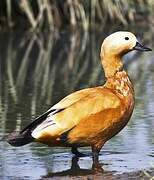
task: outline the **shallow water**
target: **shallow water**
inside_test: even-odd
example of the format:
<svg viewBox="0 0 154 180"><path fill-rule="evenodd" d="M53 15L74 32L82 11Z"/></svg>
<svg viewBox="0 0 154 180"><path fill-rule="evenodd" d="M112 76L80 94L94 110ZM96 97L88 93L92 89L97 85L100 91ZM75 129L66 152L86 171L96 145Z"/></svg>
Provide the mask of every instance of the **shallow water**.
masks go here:
<svg viewBox="0 0 154 180"><path fill-rule="evenodd" d="M66 95L78 89L103 84L104 78L99 59L99 51L102 40L107 34L95 33L84 33L78 32L72 33L68 32L60 34L56 32L49 34L33 35L29 33L25 34L18 32L16 33L0 33L0 126L0 138L15 130L19 131L33 119L45 111ZM141 53L131 52L125 59L125 66L135 86L136 98L136 104L134 112L130 122L118 135L106 143L100 154L100 161L104 170L104 176L109 173L111 177L117 174L147 169L146 170L150 169L154 160L154 131L153 133L154 120L154 52ZM92 173L92 163L91 156L79 158L79 167L76 163L77 159L74 159L68 148L50 148L44 145L34 143L18 148L12 147L1 139L0 144L0 179L38 179L50 177L55 178L60 176L64 177L81 175L86 176ZM87 153L91 152L90 148L81 148L80 151ZM148 44L152 44L148 36Z"/></svg>

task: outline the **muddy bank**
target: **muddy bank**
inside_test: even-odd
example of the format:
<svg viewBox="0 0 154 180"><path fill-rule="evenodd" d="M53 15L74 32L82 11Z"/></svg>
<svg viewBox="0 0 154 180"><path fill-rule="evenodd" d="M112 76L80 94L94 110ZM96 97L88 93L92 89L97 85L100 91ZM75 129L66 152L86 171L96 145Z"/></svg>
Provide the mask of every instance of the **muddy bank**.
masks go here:
<svg viewBox="0 0 154 180"><path fill-rule="evenodd" d="M126 173L120 174L115 174L114 176L112 172L97 173L93 174L85 175L82 174L77 176L73 176L69 175L63 176L57 174L57 176L54 174L48 174L48 175L41 178L41 180L60 180L58 179L63 180L73 180L71 179L80 180L103 180L101 179L106 180L142 180L140 179L144 180L148 180L153 178L152 177L154 178L154 171L152 170L148 170L150 171L146 171L146 173L142 171Z"/></svg>

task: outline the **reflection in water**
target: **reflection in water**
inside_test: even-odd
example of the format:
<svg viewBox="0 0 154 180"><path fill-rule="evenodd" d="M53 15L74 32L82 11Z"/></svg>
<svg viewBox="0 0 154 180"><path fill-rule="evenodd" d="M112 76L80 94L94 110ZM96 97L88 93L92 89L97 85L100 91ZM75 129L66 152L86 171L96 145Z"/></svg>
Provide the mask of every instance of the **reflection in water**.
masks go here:
<svg viewBox="0 0 154 180"><path fill-rule="evenodd" d="M31 121L35 117L39 115L49 108L53 104L60 100L64 96L74 91L85 87L99 85L103 83L102 68L99 61L99 53L101 42L105 35L101 33L82 33L78 31L71 33L65 33L59 34L55 32L50 34L29 34L20 33L12 34L8 33L0 34L0 113L0 138L12 131L21 129ZM135 85L136 99L136 107L132 119L127 127L118 135L105 145L100 156L100 161L103 165L104 172L110 172L110 174L126 172L143 169L144 168L150 168L150 164L153 160L154 154L153 139L154 135L153 131L154 121L154 63L153 56L149 54L140 54L131 53L126 59L126 67ZM44 145L40 145L34 143L23 147L17 148L12 147L5 142L0 141L0 175L1 179L7 177L15 177L21 179L37 179L41 177L73 175L85 175L93 173L91 169L92 165L91 157L84 157L79 159L79 167L74 159L71 168L71 154L67 148L49 148ZM90 152L90 148L84 148L80 151Z"/></svg>
<svg viewBox="0 0 154 180"><path fill-rule="evenodd" d="M74 156L73 158L72 156L71 168L64 171L59 172L55 172L47 174L48 175L43 177L45 178L49 177L62 176L71 176L80 175L84 175L95 174L95 172L93 170L89 169L81 169L78 163L79 159L78 157ZM103 172L103 169L102 170Z"/></svg>

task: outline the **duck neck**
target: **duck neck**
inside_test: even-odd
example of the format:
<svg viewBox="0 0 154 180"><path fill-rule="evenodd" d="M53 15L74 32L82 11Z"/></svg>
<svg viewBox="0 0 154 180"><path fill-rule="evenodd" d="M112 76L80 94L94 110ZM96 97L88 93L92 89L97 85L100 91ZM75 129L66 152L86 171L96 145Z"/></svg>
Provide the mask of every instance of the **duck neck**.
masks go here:
<svg viewBox="0 0 154 180"><path fill-rule="evenodd" d="M104 69L105 75L105 76L107 79L115 75L115 74L123 69L123 65L122 61L121 56L117 56L109 55L111 56L106 55L108 56L104 55L106 56L101 57L102 64Z"/></svg>
<svg viewBox="0 0 154 180"><path fill-rule="evenodd" d="M114 90L122 97L126 97L134 95L134 90L133 85L130 80L129 77L125 71L124 70L122 71L115 72L117 73L113 76L112 77L108 77L105 84L104 83L104 87Z"/></svg>

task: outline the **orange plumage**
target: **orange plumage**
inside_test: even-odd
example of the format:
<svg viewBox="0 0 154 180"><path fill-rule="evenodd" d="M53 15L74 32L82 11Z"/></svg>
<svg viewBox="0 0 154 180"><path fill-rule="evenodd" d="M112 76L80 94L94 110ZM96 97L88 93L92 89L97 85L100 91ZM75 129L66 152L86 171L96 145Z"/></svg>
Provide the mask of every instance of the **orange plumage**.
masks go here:
<svg viewBox="0 0 154 180"><path fill-rule="evenodd" d="M116 32L106 38L102 44L101 53L101 59L106 78L106 83L102 86L85 89L70 94L55 105L29 125L16 136L8 139L9 143L15 146L23 145L33 141L37 141L52 146L67 146L72 147L72 152L79 156L79 153L76 148L83 146L91 146L92 148L94 161L98 161L98 154L104 143L115 135L126 125L130 118L134 108L134 93L133 86L126 72L123 69L122 59L123 54L135 49L145 51L152 50L145 47L138 43L136 38L131 32Z"/></svg>

